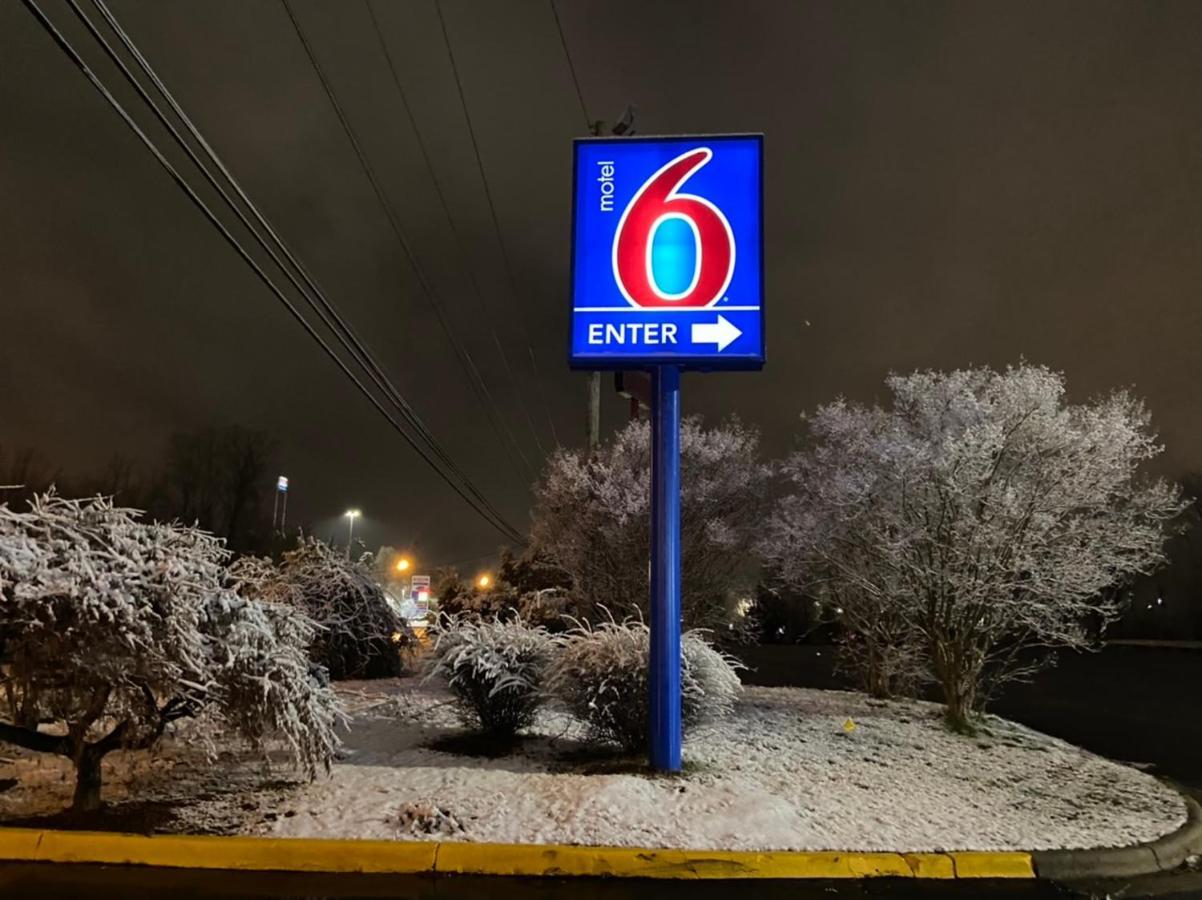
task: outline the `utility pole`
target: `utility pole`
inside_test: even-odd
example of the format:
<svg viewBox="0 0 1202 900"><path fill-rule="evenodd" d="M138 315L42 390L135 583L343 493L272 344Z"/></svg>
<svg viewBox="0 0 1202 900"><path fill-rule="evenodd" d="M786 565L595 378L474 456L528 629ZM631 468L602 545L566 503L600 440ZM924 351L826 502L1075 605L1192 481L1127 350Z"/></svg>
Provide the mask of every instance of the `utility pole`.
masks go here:
<svg viewBox="0 0 1202 900"><path fill-rule="evenodd" d="M600 447L600 412L601 390L601 371L593 371L589 374L587 410L587 435L589 455L596 453ZM634 134L634 119L636 107L631 103L626 109L620 119L608 129L612 136L628 136ZM591 130L592 136L600 136L605 124L601 119L592 124Z"/></svg>
<svg viewBox="0 0 1202 900"><path fill-rule="evenodd" d="M596 453L600 446L600 409L601 387L601 371L594 371L589 374L588 389L588 415L587 428L588 448L590 454Z"/></svg>

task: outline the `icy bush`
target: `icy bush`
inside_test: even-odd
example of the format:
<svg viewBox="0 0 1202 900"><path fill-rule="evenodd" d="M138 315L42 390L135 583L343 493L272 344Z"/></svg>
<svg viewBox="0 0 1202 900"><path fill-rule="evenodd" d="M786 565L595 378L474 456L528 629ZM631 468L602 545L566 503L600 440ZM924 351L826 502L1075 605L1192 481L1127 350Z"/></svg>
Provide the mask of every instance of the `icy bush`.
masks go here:
<svg viewBox="0 0 1202 900"><path fill-rule="evenodd" d="M635 752L645 748L648 737L648 669L650 646L649 628L640 620L610 621L594 627L584 623L557 640L558 647L547 672L547 689L575 716L586 723L595 738L620 745L626 751ZM697 629L682 634L682 719L685 730L730 715L740 690L736 660L714 649Z"/></svg>
<svg viewBox="0 0 1202 900"><path fill-rule="evenodd" d="M0 739L29 750L68 756L78 771L74 809L94 809L100 804L101 760L114 749L149 749L178 718L204 716L226 723L255 745L276 734L285 739L297 765L310 774L327 765L337 746L335 697L320 672L312 672L305 649L314 628L300 613L238 596L225 582L226 551L219 539L195 528L139 521L136 511L118 508L106 499L67 500L52 492L34 497L23 514L0 504L0 655L3 659L4 721L0 721ZM202 742L213 729L197 729Z"/></svg>
<svg viewBox="0 0 1202 900"><path fill-rule="evenodd" d="M466 587L445 595L439 595L439 607L442 612L463 619L504 621L517 618L531 625L540 625L552 632L563 631L569 625L568 620L576 608L569 593L563 588L548 588L520 593L510 584L500 583L488 589Z"/></svg>
<svg viewBox="0 0 1202 900"><path fill-rule="evenodd" d="M524 593L518 598L517 609L522 620L529 623L542 625L552 632L563 631L570 623L570 617L576 606L568 591L561 588L545 588Z"/></svg>
<svg viewBox="0 0 1202 900"><path fill-rule="evenodd" d="M303 613L289 606L272 602L247 600L227 591L214 595L205 609L204 630L218 638L213 648L214 675L211 692L224 711L223 716L256 748L263 749L263 735L272 735L284 741L299 764L311 778L321 768L328 769L339 743L334 730L343 719L335 692L330 688L327 670L311 662L306 649L312 642L316 627Z"/></svg>
<svg viewBox="0 0 1202 900"><path fill-rule="evenodd" d="M285 553L279 567L266 559L242 558L231 567L231 579L242 594L295 607L317 624L309 649L314 660L326 667L332 680L397 676L404 672L402 652L414 644L411 630L397 611L393 609L371 571L370 555L367 563L353 561L322 541L309 536L293 551Z"/></svg>
<svg viewBox="0 0 1202 900"><path fill-rule="evenodd" d="M532 724L542 697L543 678L553 646L552 637L541 627L528 626L518 618L507 621L474 619L444 616L439 623L427 677L443 679L457 699L462 716L468 724L490 735L509 737Z"/></svg>

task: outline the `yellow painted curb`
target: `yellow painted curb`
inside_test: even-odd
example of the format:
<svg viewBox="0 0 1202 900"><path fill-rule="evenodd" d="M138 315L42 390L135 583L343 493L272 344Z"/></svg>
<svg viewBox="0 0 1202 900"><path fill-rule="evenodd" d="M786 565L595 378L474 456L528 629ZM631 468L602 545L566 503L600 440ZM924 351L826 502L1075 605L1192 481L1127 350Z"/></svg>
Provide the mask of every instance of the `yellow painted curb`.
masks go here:
<svg viewBox="0 0 1202 900"><path fill-rule="evenodd" d="M749 852L447 842L155 835L0 828L0 860L36 862L124 864L175 868L324 873L437 874L520 876L582 876L665 879L802 878L836 879L874 877L934 878L1035 878L1034 868L1028 853L935 853Z"/></svg>
<svg viewBox="0 0 1202 900"><path fill-rule="evenodd" d="M11 861L124 864L180 868L257 871L394 873L401 874L432 872L439 845L432 842L410 842L298 839L212 836L142 835L77 831L0 829L0 858Z"/></svg>
<svg viewBox="0 0 1202 900"><path fill-rule="evenodd" d="M926 878L950 879L956 877L955 867L949 855L938 853L917 853L915 854L903 854L903 857L912 870L915 878Z"/></svg>
<svg viewBox="0 0 1202 900"><path fill-rule="evenodd" d="M541 876L545 875L691 879L766 878L786 879L803 878L919 877L930 878L954 878L952 859L944 854L851 853L753 852L592 847L576 846L454 843L441 843L435 871L445 874Z"/></svg>
<svg viewBox="0 0 1202 900"><path fill-rule="evenodd" d="M964 851L950 853L956 872L956 878L1032 878L1036 877L1031 855L1027 853L1001 852L971 852Z"/></svg>

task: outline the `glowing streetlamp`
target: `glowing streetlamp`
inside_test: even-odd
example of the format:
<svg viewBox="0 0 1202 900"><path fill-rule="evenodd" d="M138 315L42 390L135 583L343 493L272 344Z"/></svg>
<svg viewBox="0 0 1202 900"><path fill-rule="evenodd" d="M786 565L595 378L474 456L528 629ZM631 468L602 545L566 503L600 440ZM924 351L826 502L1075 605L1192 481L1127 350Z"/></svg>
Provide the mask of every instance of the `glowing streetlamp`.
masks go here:
<svg viewBox="0 0 1202 900"><path fill-rule="evenodd" d="M411 563L409 559L405 557L401 557L396 560L394 567L397 573L404 573L409 571L411 567Z"/></svg>
<svg viewBox="0 0 1202 900"><path fill-rule="evenodd" d="M486 589L491 585L492 581L491 577L486 574L481 574L478 578L476 582L477 587L481 589Z"/></svg>
<svg viewBox="0 0 1202 900"><path fill-rule="evenodd" d="M344 515L348 518L348 545L347 552L348 560L351 556L351 545L353 541L353 529L355 519L362 515L361 511L357 509L348 509Z"/></svg>

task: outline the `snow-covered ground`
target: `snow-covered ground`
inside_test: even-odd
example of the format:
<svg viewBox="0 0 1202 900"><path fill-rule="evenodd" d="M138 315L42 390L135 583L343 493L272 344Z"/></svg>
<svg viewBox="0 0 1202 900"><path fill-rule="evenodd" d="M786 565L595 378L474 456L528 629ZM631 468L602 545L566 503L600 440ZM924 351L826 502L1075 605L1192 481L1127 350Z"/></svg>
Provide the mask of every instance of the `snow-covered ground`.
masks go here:
<svg viewBox="0 0 1202 900"><path fill-rule="evenodd" d="M747 687L732 719L690 737L685 746L686 774L675 777L646 776L635 761L617 761L594 752L572 720L555 714L543 715L534 736L509 755L492 758L467 756L431 747L460 730L448 695L406 679L340 685L353 725L331 776L308 784L289 777L287 769L264 770L253 755L230 748L214 767L200 757L183 732L152 753L115 753L105 761L105 799L116 804L112 818L88 826L139 830L233 832L290 836L564 843L710 849L888 850L1035 849L1124 845L1151 840L1180 826L1186 814L1179 796L1152 777L1004 720L991 719L987 735L971 738L950 734L941 726L939 706L916 702L881 703L856 693ZM18 785L0 794L0 819L50 814L70 801L70 774L66 760L18 754L0 764L0 778L18 778ZM448 827L429 835L413 822L438 809Z"/></svg>
<svg viewBox="0 0 1202 900"><path fill-rule="evenodd" d="M424 837L403 823L402 811L441 809L462 823L462 832L433 834L430 839L724 849L873 850L1038 849L1126 845L1155 838L1182 825L1186 814L1180 797L1148 775L1009 722L992 719L988 735L969 739L944 730L937 705L915 702L882 703L854 693L775 688L747 688L733 718L686 741L686 775L655 778L589 757L574 722L551 714L539 722L538 736L513 754L491 760L434 750L428 745L457 726L447 696L396 681L390 685L360 683L352 692L353 728L332 777L303 787L291 798L289 813L263 826L274 835L380 838ZM856 727L848 734L843 725L850 717Z"/></svg>
<svg viewBox="0 0 1202 900"><path fill-rule="evenodd" d="M305 781L284 762L285 753L274 753L275 764L268 768L261 755L224 736L215 738L222 748L215 762L208 760L192 732L197 724L184 721L176 723L177 733L165 737L152 751L112 752L102 760L104 810L73 819L61 815L71 801L75 776L70 761L62 756L31 753L0 743L0 824L9 824L157 833L229 834L249 831L282 806L289 794Z"/></svg>

